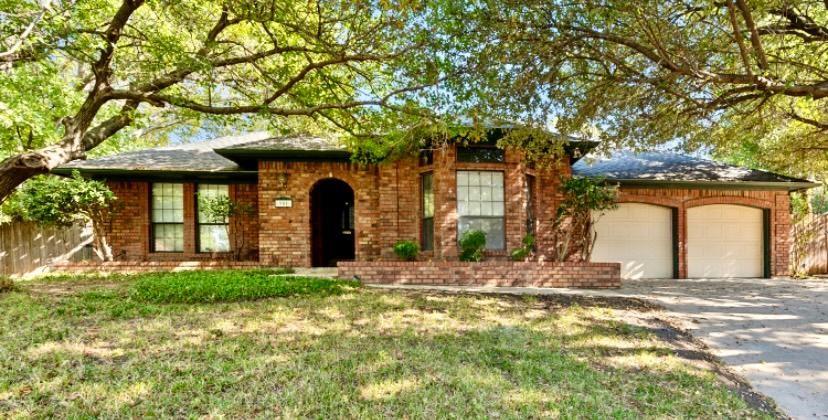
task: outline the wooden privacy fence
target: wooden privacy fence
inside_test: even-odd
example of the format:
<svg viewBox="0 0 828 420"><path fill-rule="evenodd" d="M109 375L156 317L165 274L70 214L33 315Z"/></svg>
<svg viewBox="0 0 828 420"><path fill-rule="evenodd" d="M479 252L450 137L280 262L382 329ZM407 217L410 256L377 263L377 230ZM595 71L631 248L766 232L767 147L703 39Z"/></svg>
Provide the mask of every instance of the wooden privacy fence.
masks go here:
<svg viewBox="0 0 828 420"><path fill-rule="evenodd" d="M82 224L78 224L68 227L44 227L28 222L13 222L0 224L0 275L9 276L20 276L42 272L54 261L75 261L91 258L91 249L85 245L92 243L92 229Z"/></svg>
<svg viewBox="0 0 828 420"><path fill-rule="evenodd" d="M809 215L803 220L793 225L793 238L791 259L794 273L811 275L824 274L828 274L828 213L819 215Z"/></svg>

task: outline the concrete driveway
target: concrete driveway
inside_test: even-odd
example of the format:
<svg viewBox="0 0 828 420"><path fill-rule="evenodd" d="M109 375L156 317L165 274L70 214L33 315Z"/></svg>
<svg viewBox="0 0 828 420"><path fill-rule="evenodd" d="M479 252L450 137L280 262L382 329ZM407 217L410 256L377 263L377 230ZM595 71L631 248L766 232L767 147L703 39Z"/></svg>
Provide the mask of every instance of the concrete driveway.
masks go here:
<svg viewBox="0 0 828 420"><path fill-rule="evenodd" d="M773 398L784 411L796 418L828 418L828 280L805 281L780 279L693 279L689 280L648 280L626 281L622 289L608 293L646 298L657 301L684 321L686 327L737 373L741 374L760 392Z"/></svg>
<svg viewBox="0 0 828 420"><path fill-rule="evenodd" d="M709 346L711 350L736 372L745 378L760 392L774 399L783 411L795 418L828 418L828 280L748 279L691 279L683 280L662 279L658 280L625 280L621 289L600 290L536 288L431 286L378 286L389 288L421 288L491 293L550 294L556 293L599 296L624 296L648 299L661 304L695 336Z"/></svg>

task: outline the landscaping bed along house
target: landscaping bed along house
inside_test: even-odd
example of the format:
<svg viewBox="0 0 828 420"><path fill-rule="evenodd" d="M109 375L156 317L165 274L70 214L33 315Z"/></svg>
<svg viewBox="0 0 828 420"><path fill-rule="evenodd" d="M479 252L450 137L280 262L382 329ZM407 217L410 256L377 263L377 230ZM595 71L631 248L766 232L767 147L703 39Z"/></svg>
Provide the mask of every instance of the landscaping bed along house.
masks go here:
<svg viewBox="0 0 828 420"><path fill-rule="evenodd" d="M296 276L283 271L261 269L149 273L130 275L68 275L5 283L0 292L0 418L61 417L282 417L527 418L550 417L634 418L643 417L734 417L771 418L777 415L772 405L728 372L688 335L672 327L659 308L640 300L551 296L516 296L382 290L360 286L359 282Z"/></svg>

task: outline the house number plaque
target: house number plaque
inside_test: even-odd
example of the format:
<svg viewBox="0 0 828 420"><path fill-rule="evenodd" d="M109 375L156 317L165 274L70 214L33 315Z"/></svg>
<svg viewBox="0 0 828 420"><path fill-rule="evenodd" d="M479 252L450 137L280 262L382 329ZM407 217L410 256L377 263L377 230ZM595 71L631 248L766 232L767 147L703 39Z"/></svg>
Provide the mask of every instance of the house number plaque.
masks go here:
<svg viewBox="0 0 828 420"><path fill-rule="evenodd" d="M278 197L280 198L276 198L274 203L276 208L291 208L292 206L292 199L289 197Z"/></svg>

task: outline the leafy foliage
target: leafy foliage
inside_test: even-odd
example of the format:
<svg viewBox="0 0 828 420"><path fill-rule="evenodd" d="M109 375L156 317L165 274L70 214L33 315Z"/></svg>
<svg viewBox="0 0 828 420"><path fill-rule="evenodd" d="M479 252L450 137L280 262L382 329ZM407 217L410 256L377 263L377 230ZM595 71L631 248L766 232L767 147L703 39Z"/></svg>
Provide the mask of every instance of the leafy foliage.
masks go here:
<svg viewBox="0 0 828 420"><path fill-rule="evenodd" d="M113 214L117 209L117 198L103 181L84 179L76 170L70 178L50 176L42 176L34 178L19 191L14 215L22 219L42 224L68 226L80 220L92 222L95 241L95 249L101 259L109 260L113 258L107 239L107 233Z"/></svg>
<svg viewBox="0 0 828 420"><path fill-rule="evenodd" d="M531 233L524 236L522 240L522 246L513 250L510 254L510 258L514 261L524 261L528 258L532 256L535 250L535 236Z"/></svg>
<svg viewBox="0 0 828 420"><path fill-rule="evenodd" d="M563 179L560 187L564 197L557 209L553 225L555 246L554 251L557 261L589 261L594 245L596 237L593 227L599 218L607 211L617 207L616 200L617 192L615 187L606 183L603 179L586 177L578 178L571 177Z"/></svg>
<svg viewBox="0 0 828 420"><path fill-rule="evenodd" d="M198 201L199 211L204 213L208 218L214 221L229 221L233 228L234 235L232 235L234 257L238 260L246 257L248 252L246 238L246 233L252 217L256 216L256 206L251 204L231 199L226 196L213 197L209 198L199 196Z"/></svg>
<svg viewBox="0 0 828 420"><path fill-rule="evenodd" d="M434 117L425 102L436 106L446 95L430 88L444 78L450 57L439 53L443 40L427 22L433 20L422 2L378 2L371 0L331 2L189 0L170 2L135 0L91 0L82 2L6 0L0 13L0 38L22 46L13 54L0 55L0 158L9 157L0 168L0 198L5 198L14 186L36 173L43 173L66 161L81 158L110 138L123 145L117 137L169 132L180 126L223 128L267 125L290 129L318 126L359 139Z"/></svg>
<svg viewBox="0 0 828 420"><path fill-rule="evenodd" d="M404 261L413 261L417 258L419 251L419 246L416 241L406 240L401 240L394 244L393 249L398 258Z"/></svg>
<svg viewBox="0 0 828 420"><path fill-rule="evenodd" d="M812 189L808 190L809 201L811 212L814 214L821 214L828 213L828 188L824 185L817 188Z"/></svg>
<svg viewBox="0 0 828 420"><path fill-rule="evenodd" d="M459 241L460 248L461 252L458 258L462 261L473 262L478 262L483 260L486 243L486 233L480 230L469 230L464 232Z"/></svg>
<svg viewBox="0 0 828 420"><path fill-rule="evenodd" d="M224 271L197 271L173 273L154 273L139 276L132 287L130 295L135 300L156 303L200 303L227 302L251 300L273 297L283 297L303 295L326 296L345 293L359 284L355 282L323 278L285 276L290 270L228 270Z"/></svg>
<svg viewBox="0 0 828 420"><path fill-rule="evenodd" d="M561 133L601 138L604 148L624 146L640 149L665 146L733 152L742 147L756 147L764 152L757 156L761 166L804 176L827 176L828 161L828 3L808 0L757 2L730 0L718 2L680 2L607 0L583 2L552 2L544 0L478 1L444 9L446 14L455 14L464 25L456 27L452 37L468 41L457 47L469 50L458 59L471 70L467 90L480 114L531 122L538 129L553 125ZM539 138L529 146L541 151L555 146L555 140ZM472 46L470 37L479 41Z"/></svg>
<svg viewBox="0 0 828 420"><path fill-rule="evenodd" d="M109 212L114 205L117 199L112 191L101 181L84 179L76 170L70 178L51 176L43 176L33 179L21 192L21 215L24 219L43 224L70 225L77 221L79 217L90 219Z"/></svg>

